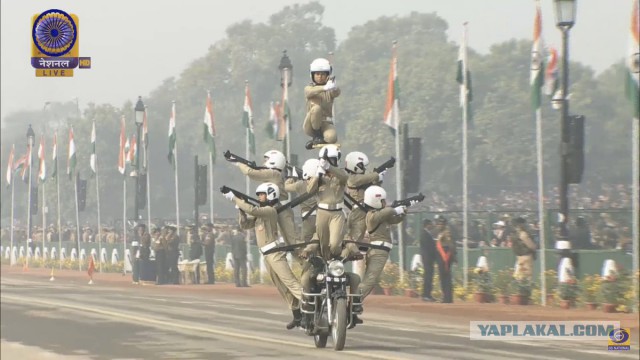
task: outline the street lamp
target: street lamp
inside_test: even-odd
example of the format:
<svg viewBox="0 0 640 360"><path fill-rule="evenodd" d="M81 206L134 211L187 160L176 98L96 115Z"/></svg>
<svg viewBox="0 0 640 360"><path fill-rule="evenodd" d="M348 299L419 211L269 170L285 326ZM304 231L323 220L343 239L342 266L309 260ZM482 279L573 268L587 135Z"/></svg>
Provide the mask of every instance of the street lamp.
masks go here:
<svg viewBox="0 0 640 360"><path fill-rule="evenodd" d="M290 59L287 54L287 50L283 50L283 54L280 60L278 68L281 75L280 84L283 89L283 94L282 105L283 107L282 116L288 116L286 109L288 106L288 88L292 83L292 72L293 66ZM284 143L285 149L284 153L288 161L291 161L290 147L289 124L290 119L287 118L285 125L286 140Z"/></svg>
<svg viewBox="0 0 640 360"><path fill-rule="evenodd" d="M143 124L145 111L145 106L140 95L135 106L135 112L136 138L136 154L135 166L136 182L134 214L136 223L139 221L138 211L139 205L138 192L139 194L139 164L140 164L138 150L140 146L138 143L140 140L141 125Z"/></svg>
<svg viewBox="0 0 640 360"><path fill-rule="evenodd" d="M576 0L554 0L556 21L556 25L562 31L562 76L561 91L562 95L559 101L561 104L561 169L560 190L559 194L560 198L560 211L558 216L558 220L560 227L560 235L558 241L565 241L561 246L555 245L559 248L565 248L570 247L568 228L567 228L569 212L568 185L569 178L568 169L568 165L570 146L570 138L568 122L569 122L568 85L569 63L568 58L569 54L568 45L569 31L575 23L576 7Z"/></svg>
<svg viewBox="0 0 640 360"><path fill-rule="evenodd" d="M35 133L30 123L26 135L28 143L28 157L29 155L28 164L29 168L28 183L28 189L27 224L27 259L28 257L28 251L32 237L31 207L32 189L32 150L35 138Z"/></svg>

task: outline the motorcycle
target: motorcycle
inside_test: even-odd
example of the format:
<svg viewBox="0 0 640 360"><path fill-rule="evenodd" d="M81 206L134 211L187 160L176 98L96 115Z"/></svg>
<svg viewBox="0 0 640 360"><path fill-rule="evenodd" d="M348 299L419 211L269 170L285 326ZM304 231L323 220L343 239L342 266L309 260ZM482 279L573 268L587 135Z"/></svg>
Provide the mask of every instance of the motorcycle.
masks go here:
<svg viewBox="0 0 640 360"><path fill-rule="evenodd" d="M348 276L345 272L345 265L346 259L325 261L322 257L315 256L308 259L312 270L312 288L310 293L303 292L301 311L306 319L305 334L313 336L316 348L322 348L326 347L328 336L332 337L334 350L339 351L345 347L347 329L354 325L354 316L359 313L353 310L362 307L359 294L351 294L347 288L349 284Z"/></svg>

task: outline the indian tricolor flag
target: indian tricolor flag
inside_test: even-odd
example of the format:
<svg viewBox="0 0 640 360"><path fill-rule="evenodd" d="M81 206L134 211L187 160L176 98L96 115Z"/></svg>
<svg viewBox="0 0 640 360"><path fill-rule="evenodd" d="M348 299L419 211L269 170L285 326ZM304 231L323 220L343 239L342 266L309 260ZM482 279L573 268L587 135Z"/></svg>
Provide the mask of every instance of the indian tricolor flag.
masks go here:
<svg viewBox="0 0 640 360"><path fill-rule="evenodd" d="M534 21L533 40L531 55L530 82L531 90L531 102L534 110L540 109L541 105L541 99L542 89L544 82L545 68L543 52L544 47L541 33L542 27L541 14L539 2L536 1L536 12Z"/></svg>
<svg viewBox="0 0 640 360"><path fill-rule="evenodd" d="M472 100L472 95L471 76L469 68L467 53L467 22L464 23L463 38L459 50L457 65L457 69L456 80L460 87L460 106L466 111L467 123L471 125L472 119L471 107L470 104Z"/></svg>
<svg viewBox="0 0 640 360"><path fill-rule="evenodd" d="M172 106L169 125L168 135L169 143L169 147L168 160L175 168L176 156L175 158L177 137L176 132L176 105L174 100Z"/></svg>
<svg viewBox="0 0 640 360"><path fill-rule="evenodd" d="M15 149L15 145L12 145L11 151L9 155L8 163L7 167L6 178L7 186L10 186L12 181L13 175L14 159Z"/></svg>
<svg viewBox="0 0 640 360"><path fill-rule="evenodd" d="M632 103L633 109L633 115L636 120L640 119L640 36L640 21L639 17L640 9L638 0L633 0L630 30L628 56L626 62L628 74L626 84L626 93Z"/></svg>
<svg viewBox="0 0 640 360"><path fill-rule="evenodd" d="M256 151L255 144L255 138L253 118L252 104L250 92L248 82L246 82L245 87L245 95L243 109L243 116L242 121L247 130L247 140L250 152L255 155Z"/></svg>
<svg viewBox="0 0 640 360"><path fill-rule="evenodd" d="M92 126L91 139L91 148L90 163L90 167L94 177L96 173L96 124L94 119Z"/></svg>
<svg viewBox="0 0 640 360"><path fill-rule="evenodd" d="M76 147L75 145L73 128L72 126L69 131L68 151L67 174L72 181L75 173L76 161L77 161L76 154Z"/></svg>
<svg viewBox="0 0 640 360"><path fill-rule="evenodd" d="M45 152L45 143L44 136L42 136L41 139L38 150L39 166L38 176L41 182L44 182L46 179L46 173Z"/></svg>
<svg viewBox="0 0 640 360"><path fill-rule="evenodd" d="M126 168L125 149L126 138L125 131L125 118L126 117L122 116L121 123L121 128L119 140L119 144L118 167L118 171L124 176Z"/></svg>
<svg viewBox="0 0 640 360"><path fill-rule="evenodd" d="M207 145L212 159L215 164L216 151L215 146L215 129L213 107L210 91L207 91L207 97L204 115L204 127L203 136L204 140Z"/></svg>
<svg viewBox="0 0 640 360"><path fill-rule="evenodd" d="M399 87L397 71L397 59L396 42L394 41L392 49L392 56L388 81L387 96L383 123L389 127L394 137L399 127L400 120L399 113Z"/></svg>
<svg viewBox="0 0 640 360"><path fill-rule="evenodd" d="M551 46L548 51L547 62L546 60L545 69L544 92L546 96L553 97L558 90L559 85L558 82L559 73L558 68L558 57L557 50Z"/></svg>
<svg viewBox="0 0 640 360"><path fill-rule="evenodd" d="M54 134L53 143L52 155L52 159L53 167L51 175L52 178L57 178L57 167L58 169L57 163L58 165L57 156L57 130Z"/></svg>

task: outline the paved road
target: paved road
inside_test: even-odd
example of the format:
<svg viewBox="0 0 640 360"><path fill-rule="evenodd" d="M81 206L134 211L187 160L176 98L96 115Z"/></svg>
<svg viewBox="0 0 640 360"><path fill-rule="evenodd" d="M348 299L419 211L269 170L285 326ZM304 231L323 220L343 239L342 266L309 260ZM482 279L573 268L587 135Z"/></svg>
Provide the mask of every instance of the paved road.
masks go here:
<svg viewBox="0 0 640 360"><path fill-rule="evenodd" d="M1 359L220 359L325 359L329 358L360 359L563 359L637 358L629 354L614 354L606 352L606 345L569 341L524 342L472 341L468 339L468 324L443 320L433 321L428 314L384 313L378 309L365 312L366 323L348 332L346 348L339 355L330 349L315 349L312 338L298 330L286 331L283 326L291 316L279 299L236 295L211 298L206 292L186 293L174 287L119 287L114 285L90 286L84 281L65 279L49 282L44 278L37 278L16 274L1 274Z"/></svg>

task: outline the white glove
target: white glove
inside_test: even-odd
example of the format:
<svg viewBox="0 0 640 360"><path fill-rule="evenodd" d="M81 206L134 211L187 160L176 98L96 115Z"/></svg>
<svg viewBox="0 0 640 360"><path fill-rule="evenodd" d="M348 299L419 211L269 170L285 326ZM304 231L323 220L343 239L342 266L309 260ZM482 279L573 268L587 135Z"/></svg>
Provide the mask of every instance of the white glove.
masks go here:
<svg viewBox="0 0 640 360"><path fill-rule="evenodd" d="M397 215L401 215L406 213L406 207L404 206L399 206L395 208L394 209Z"/></svg>
<svg viewBox="0 0 640 360"><path fill-rule="evenodd" d="M324 168L320 165L317 168L316 172L316 176L319 177L325 174L326 172Z"/></svg>
<svg viewBox="0 0 640 360"><path fill-rule="evenodd" d="M336 85L334 81L333 80L329 80L324 86L323 88L325 91L329 91L335 89L336 87Z"/></svg>
<svg viewBox="0 0 640 360"><path fill-rule="evenodd" d="M235 197L234 193L233 192L230 192L223 194L226 199L230 201L233 201Z"/></svg>
<svg viewBox="0 0 640 360"><path fill-rule="evenodd" d="M320 159L319 162L319 166L322 167L323 170L328 170L330 165L328 161L325 159Z"/></svg>
<svg viewBox="0 0 640 360"><path fill-rule="evenodd" d="M382 182L383 180L384 175L386 174L387 170L385 170L378 174L379 176L379 182Z"/></svg>

